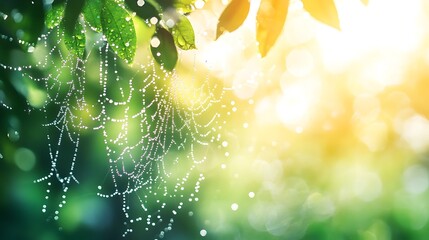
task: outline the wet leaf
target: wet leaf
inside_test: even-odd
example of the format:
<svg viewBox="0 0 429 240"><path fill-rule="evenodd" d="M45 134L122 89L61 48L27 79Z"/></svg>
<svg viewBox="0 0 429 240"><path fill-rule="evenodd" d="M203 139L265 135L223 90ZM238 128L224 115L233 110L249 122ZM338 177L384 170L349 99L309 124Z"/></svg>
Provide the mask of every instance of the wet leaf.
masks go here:
<svg viewBox="0 0 429 240"><path fill-rule="evenodd" d="M302 0L305 9L316 19L322 22L339 30L340 30L340 25L339 21L338 14L334 1L335 0Z"/></svg>
<svg viewBox="0 0 429 240"><path fill-rule="evenodd" d="M156 2L162 10L166 10L170 8L173 8L174 6L174 1L176 0L148 0L152 2Z"/></svg>
<svg viewBox="0 0 429 240"><path fill-rule="evenodd" d="M195 36L193 28L190 22L185 15L181 15L178 21L171 30L174 40L175 44L180 48L184 50L196 49L195 42Z"/></svg>
<svg viewBox="0 0 429 240"><path fill-rule="evenodd" d="M75 33L75 29L78 22L79 17L83 9L85 2L85 0L68 0L65 5L64 16L62 20L62 24L64 31L71 35Z"/></svg>
<svg viewBox="0 0 429 240"><path fill-rule="evenodd" d="M45 23L48 29L51 29L57 26L61 23L63 16L65 7L63 6L65 5L53 5L51 9L49 10L48 11L46 15Z"/></svg>
<svg viewBox="0 0 429 240"><path fill-rule="evenodd" d="M129 63L132 63L136 50L136 34L133 22L131 17L127 11L124 8L113 1L108 1L104 0L103 5L101 11L101 23L104 35L105 35L111 47L119 57Z"/></svg>
<svg viewBox="0 0 429 240"><path fill-rule="evenodd" d="M195 0L175 0L173 4L176 10L177 11L184 14L192 12L194 9L193 4L197 1Z"/></svg>
<svg viewBox="0 0 429 240"><path fill-rule="evenodd" d="M220 37L225 31L232 32L239 28L245 20L249 12L250 4L249 0L232 0L224 10L221 15L218 23L217 28L216 39Z"/></svg>
<svg viewBox="0 0 429 240"><path fill-rule="evenodd" d="M86 39L84 29L81 23L79 21L75 26L75 27L74 31L70 33L69 31L64 31L64 42L68 50L79 58L83 58L84 56Z"/></svg>
<svg viewBox="0 0 429 240"><path fill-rule="evenodd" d="M63 5L68 1L66 0L52 0L52 6L59 5Z"/></svg>
<svg viewBox="0 0 429 240"><path fill-rule="evenodd" d="M177 62L178 58L178 53L174 41L173 37L170 32L163 28L157 28L157 29L151 40L151 52L155 60L162 66L169 71L173 70Z"/></svg>
<svg viewBox="0 0 429 240"><path fill-rule="evenodd" d="M102 30L100 15L101 11L101 0L87 0L83 9L83 12L84 18L88 23L94 31L101 32Z"/></svg>
<svg viewBox="0 0 429 240"><path fill-rule="evenodd" d="M61 23L61 28L64 32L64 42L68 50L75 55L80 58L84 58L85 44L86 39L85 34L83 27L79 21L79 17L84 5L85 0L70 0L66 2L64 13L64 16Z"/></svg>
<svg viewBox="0 0 429 240"><path fill-rule="evenodd" d="M158 10L151 3L147 1L139 0L125 0L126 5L128 6L130 10L136 13L136 15L144 20L148 21L149 20L153 17L160 19Z"/></svg>
<svg viewBox="0 0 429 240"><path fill-rule="evenodd" d="M194 4L197 1L195 0L158 0L158 2L162 9L167 11L170 9L176 9L174 10L182 14L186 14L192 12L194 9L195 11Z"/></svg>
<svg viewBox="0 0 429 240"><path fill-rule="evenodd" d="M289 0L262 0L260 6L258 10L257 15L256 37L259 44L259 50L260 54L264 57L268 53L272 46L276 43L277 39L282 31L287 16L289 4Z"/></svg>

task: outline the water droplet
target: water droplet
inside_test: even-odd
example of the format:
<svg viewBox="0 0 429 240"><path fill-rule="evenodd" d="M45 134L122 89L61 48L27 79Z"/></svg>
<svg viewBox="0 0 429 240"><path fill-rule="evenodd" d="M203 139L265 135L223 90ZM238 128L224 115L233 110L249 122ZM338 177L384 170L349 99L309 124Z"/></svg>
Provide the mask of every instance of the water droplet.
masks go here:
<svg viewBox="0 0 429 240"><path fill-rule="evenodd" d="M231 204L231 207L232 211L237 211L239 207L240 206L236 203Z"/></svg>
<svg viewBox="0 0 429 240"><path fill-rule="evenodd" d="M249 192L248 196L250 197L248 198L254 198L255 197L255 193L253 192Z"/></svg>
<svg viewBox="0 0 429 240"><path fill-rule="evenodd" d="M154 25L158 23L158 19L156 17L152 17L150 20L150 23Z"/></svg>
<svg viewBox="0 0 429 240"><path fill-rule="evenodd" d="M4 21L5 20L8 18L8 15L5 14L1 12L0 13L0 17L2 17Z"/></svg>
<svg viewBox="0 0 429 240"><path fill-rule="evenodd" d="M3 156L0 152L0 159L3 159Z"/></svg>
<svg viewBox="0 0 429 240"><path fill-rule="evenodd" d="M155 36L155 37L152 38L150 42L151 46L154 48L155 48L159 47L160 43L160 42L159 38Z"/></svg>
<svg viewBox="0 0 429 240"><path fill-rule="evenodd" d="M141 7L145 4L145 1L143 0L138 0L137 3L138 6Z"/></svg>
<svg viewBox="0 0 429 240"><path fill-rule="evenodd" d="M207 231L204 229L203 228L200 232L200 234L203 238L204 237L207 235Z"/></svg>

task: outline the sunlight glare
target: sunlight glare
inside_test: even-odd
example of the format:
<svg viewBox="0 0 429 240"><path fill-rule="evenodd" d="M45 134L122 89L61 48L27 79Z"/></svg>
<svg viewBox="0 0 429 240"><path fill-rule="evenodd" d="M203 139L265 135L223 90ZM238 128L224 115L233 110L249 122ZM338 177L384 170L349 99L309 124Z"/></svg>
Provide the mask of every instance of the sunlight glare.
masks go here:
<svg viewBox="0 0 429 240"><path fill-rule="evenodd" d="M318 25L316 35L322 52L323 60L326 68L334 72L346 70L347 66L357 59L376 53L384 53L388 54L397 53L409 53L417 49L422 38L422 33L421 19L423 14L421 8L421 1L393 0L372 0L368 6L361 5L360 1L336 1L341 23L341 31L338 31L321 24Z"/></svg>
<svg viewBox="0 0 429 240"><path fill-rule="evenodd" d="M300 133L306 126L309 122L311 114L316 102L317 102L321 84L320 79L316 78L309 78L298 81L289 84L287 83L282 86L283 93L280 97L277 103L276 107L277 113L282 123Z"/></svg>

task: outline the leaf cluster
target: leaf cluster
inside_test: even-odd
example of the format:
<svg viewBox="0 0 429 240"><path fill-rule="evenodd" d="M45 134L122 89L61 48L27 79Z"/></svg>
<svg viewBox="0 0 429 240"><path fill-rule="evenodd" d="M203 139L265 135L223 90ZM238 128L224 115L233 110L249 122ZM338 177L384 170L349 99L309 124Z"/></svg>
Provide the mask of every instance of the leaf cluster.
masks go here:
<svg viewBox="0 0 429 240"><path fill-rule="evenodd" d="M155 27L155 32L152 37L151 44L151 52L155 60L166 69L170 70L174 69L178 59L178 52L177 47L183 50L195 49L195 36L193 28L190 22L187 18L187 14L196 8L194 6L196 0L55 0L52 5L46 16L45 25L50 29L58 26L64 37L64 42L67 48L70 52L78 57L84 57L85 53L86 35L86 28L88 27L93 31L98 32L103 34L112 49L117 55L128 63L132 62L136 53L136 34L133 18L135 16L141 19L150 27Z"/></svg>
<svg viewBox="0 0 429 240"><path fill-rule="evenodd" d="M58 27L63 32L64 42L69 51L79 57L85 56L86 33L87 26L94 31L102 33L115 53L126 62L131 63L136 53L136 32L133 21L134 16L140 18L150 27L154 27L155 31L151 38L150 47L152 55L157 62L167 70L174 70L178 60L178 48L185 50L195 49L195 35L192 25L186 16L195 9L196 0L55 0L47 13L45 25L49 28ZM275 44L283 29L287 17L290 0L261 0L256 17L256 38L261 56L265 57ZM241 26L249 14L250 6L250 0L231 0L219 17L216 34L216 39L226 32L233 32ZM334 0L302 0L304 9L314 18L320 22L340 30L340 23L336 6ZM368 0L361 0L364 4L368 4Z"/></svg>

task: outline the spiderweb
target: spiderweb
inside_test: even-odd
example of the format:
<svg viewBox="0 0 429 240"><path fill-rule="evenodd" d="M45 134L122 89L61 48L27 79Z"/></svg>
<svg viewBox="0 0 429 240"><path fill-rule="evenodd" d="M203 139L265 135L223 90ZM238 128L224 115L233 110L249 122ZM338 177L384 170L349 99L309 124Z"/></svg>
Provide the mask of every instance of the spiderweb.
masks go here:
<svg viewBox="0 0 429 240"><path fill-rule="evenodd" d="M77 58L66 50L62 41L63 37L57 27L40 37L37 47L30 46L31 55L35 63L27 66L11 66L0 64L4 69L19 73L25 78L44 86L46 93L46 100L41 110L44 115L49 157L51 166L48 174L34 182L47 184L46 201L41 210L56 221L61 217L61 210L67 203L69 190L79 184L79 180L76 176L77 169L86 165L83 155L79 152L82 135L91 132L99 134L105 153L105 162L108 167L106 177L98 187L97 195L103 198L121 198L125 229L123 236L133 231L133 225L140 224L147 231L156 230L161 239L167 231L171 230L175 215L189 202L198 201L197 194L204 176L198 170L198 165L204 161L211 150L219 146L222 110L226 107L221 103L226 90L221 83L198 77L196 72L191 79L180 77L178 73L165 71L151 60L146 60L145 64L138 64L132 69L115 56L106 40L101 34L93 37L94 41L87 49L86 59ZM59 197L55 196L54 191L60 192Z"/></svg>

